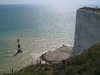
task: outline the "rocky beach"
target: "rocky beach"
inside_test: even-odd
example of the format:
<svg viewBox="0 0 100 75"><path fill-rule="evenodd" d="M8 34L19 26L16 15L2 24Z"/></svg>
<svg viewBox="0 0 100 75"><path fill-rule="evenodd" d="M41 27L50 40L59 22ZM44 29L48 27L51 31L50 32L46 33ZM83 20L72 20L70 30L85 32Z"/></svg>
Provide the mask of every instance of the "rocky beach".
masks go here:
<svg viewBox="0 0 100 75"><path fill-rule="evenodd" d="M52 51L49 51L45 53L40 56L41 57L43 61L45 61L49 63L57 63L68 58L69 58L71 50L72 50L72 46L61 45L63 46Z"/></svg>

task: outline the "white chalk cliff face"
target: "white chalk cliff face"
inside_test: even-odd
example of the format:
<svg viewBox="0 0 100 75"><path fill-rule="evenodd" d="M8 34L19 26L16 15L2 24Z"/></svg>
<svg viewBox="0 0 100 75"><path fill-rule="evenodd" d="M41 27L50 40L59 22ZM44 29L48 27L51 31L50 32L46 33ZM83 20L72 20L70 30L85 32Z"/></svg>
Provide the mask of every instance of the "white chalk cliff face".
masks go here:
<svg viewBox="0 0 100 75"><path fill-rule="evenodd" d="M82 9L78 9L77 11L76 22L75 37L74 45L73 50L71 54L72 55L76 55L80 53L85 49L90 47L91 46L95 44L100 43L100 12L90 10Z"/></svg>

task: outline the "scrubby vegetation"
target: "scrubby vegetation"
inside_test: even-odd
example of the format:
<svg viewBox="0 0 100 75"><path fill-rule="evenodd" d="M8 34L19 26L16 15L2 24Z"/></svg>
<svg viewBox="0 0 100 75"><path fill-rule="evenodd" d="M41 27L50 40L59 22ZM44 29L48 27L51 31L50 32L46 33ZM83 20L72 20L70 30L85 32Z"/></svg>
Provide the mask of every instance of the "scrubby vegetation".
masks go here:
<svg viewBox="0 0 100 75"><path fill-rule="evenodd" d="M6 75L100 75L100 44L96 44L98 45L94 45L87 49L86 49L80 54L76 56L71 57L68 59L62 61L56 64L52 64L46 65L48 64L44 64L40 65L43 67L41 69L39 64L33 65L31 65L23 69L22 69L18 72L14 74L3 74Z"/></svg>
<svg viewBox="0 0 100 75"><path fill-rule="evenodd" d="M95 7L97 8L86 7L81 8L79 9L84 9L89 10L95 12L100 12L100 8Z"/></svg>

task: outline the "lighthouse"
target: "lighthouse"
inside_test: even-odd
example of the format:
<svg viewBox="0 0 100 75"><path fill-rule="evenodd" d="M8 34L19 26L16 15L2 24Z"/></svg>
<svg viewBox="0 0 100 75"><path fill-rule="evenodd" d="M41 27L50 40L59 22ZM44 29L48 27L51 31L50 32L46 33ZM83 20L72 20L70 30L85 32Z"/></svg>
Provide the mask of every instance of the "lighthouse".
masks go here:
<svg viewBox="0 0 100 75"><path fill-rule="evenodd" d="M21 40L17 39L18 47L18 49L17 53L23 52L22 51L22 49L21 51L19 41Z"/></svg>

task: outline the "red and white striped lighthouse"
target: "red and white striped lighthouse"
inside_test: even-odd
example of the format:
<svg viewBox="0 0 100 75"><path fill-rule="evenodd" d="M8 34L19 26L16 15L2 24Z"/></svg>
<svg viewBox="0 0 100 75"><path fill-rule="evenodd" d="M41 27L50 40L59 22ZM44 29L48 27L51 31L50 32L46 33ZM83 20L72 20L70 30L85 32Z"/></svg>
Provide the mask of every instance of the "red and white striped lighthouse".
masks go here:
<svg viewBox="0 0 100 75"><path fill-rule="evenodd" d="M19 39L17 40L18 44L18 49L20 49Z"/></svg>
<svg viewBox="0 0 100 75"><path fill-rule="evenodd" d="M20 46L19 41L21 40L17 39L18 45L18 52L17 50L18 53L23 51L20 49Z"/></svg>

